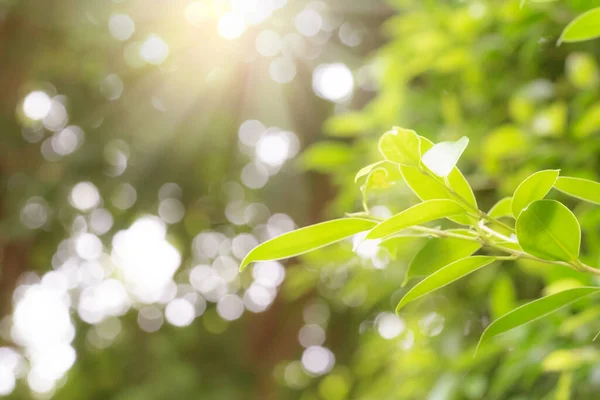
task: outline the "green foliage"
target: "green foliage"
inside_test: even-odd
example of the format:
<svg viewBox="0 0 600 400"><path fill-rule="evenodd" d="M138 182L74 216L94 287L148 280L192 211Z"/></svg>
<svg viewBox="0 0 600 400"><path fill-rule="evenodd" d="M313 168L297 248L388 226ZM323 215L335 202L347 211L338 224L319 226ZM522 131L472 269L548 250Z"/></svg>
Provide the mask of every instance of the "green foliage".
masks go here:
<svg viewBox="0 0 600 400"><path fill-rule="evenodd" d="M445 237L441 238L435 237L431 237L424 245L411 262L407 270L404 283L415 277L421 277L429 275L452 262L471 255L481 248L481 244L470 240L454 237ZM466 235L472 234L468 229L455 229L448 232Z"/></svg>
<svg viewBox="0 0 600 400"><path fill-rule="evenodd" d="M559 43L564 42L576 42L588 40L600 37L600 24L597 22L600 21L600 7L589 10L582 14L569 23L562 33L559 39Z"/></svg>
<svg viewBox="0 0 600 400"><path fill-rule="evenodd" d="M405 229L431 221L443 218L450 217L465 213L464 207L459 203L453 200L445 199L435 199L433 200L427 200L412 207L378 224L377 226L370 230L366 237L368 239L381 239L399 232Z"/></svg>
<svg viewBox="0 0 600 400"><path fill-rule="evenodd" d="M559 174L559 170L548 170L537 172L525 179L516 189L512 197L511 208L514 218L518 217L522 210L529 206L533 202L542 199L552 188Z"/></svg>
<svg viewBox="0 0 600 400"><path fill-rule="evenodd" d="M562 176L564 177L559 177L554 185L554 188L570 196L592 203L600 205L600 183L586 179L580 178L568 177Z"/></svg>
<svg viewBox="0 0 600 400"><path fill-rule="evenodd" d="M560 170L543 170L530 175L517 188L512 197L500 200L488 214L476 208L473 201L460 195L449 179L444 179L453 171L462 176L455 166L469 141L462 138L455 142L445 142L434 145L411 130L396 128L382 136L379 142L379 149L384 158L402 171L402 177L406 180L407 172L421 175L421 180L415 178L409 186L423 201L380 222L374 228L367 223L378 221L366 207L360 215L366 218L361 220L343 219L322 223L288 233L259 245L248 254L241 267L257 260L279 259L296 255L336 242L360 231L370 229L364 239L384 239L410 228L415 232L429 234L433 239L417 255L408 269L405 282L413 276L426 275L424 279L411 288L402 298L395 309L397 313L408 303L460 279L497 260L516 260L521 258L563 266L600 276L600 270L588 266L579 260L581 232L577 218L566 206L555 200L543 200L558 180ZM484 331L478 346L492 337L546 315L600 289L588 287L565 290L532 302L504 314ZM565 191L565 186L583 198L594 198L597 182L569 178L560 184L560 190ZM454 230L426 227L425 223L444 218L451 218L464 214L469 216L469 230ZM503 256L469 256L481 248L492 253L500 251L508 254ZM498 220L502 216L509 216L509 205L516 222L514 228ZM356 177L364 176L368 170L369 177L380 169L373 164L360 170ZM504 236L503 231L516 234L516 238Z"/></svg>
<svg viewBox="0 0 600 400"><path fill-rule="evenodd" d="M587 296L600 291L599 287L581 287L570 289L535 300L517 308L509 312L490 324L483 333L478 343L478 347L495 336L499 335L510 330L536 320L556 311L574 302Z"/></svg>
<svg viewBox="0 0 600 400"><path fill-rule="evenodd" d="M408 303L445 286L495 261L496 257L486 256L473 256L460 259L445 266L428 276L417 284L401 299L396 308L397 314L402 307Z"/></svg>
<svg viewBox="0 0 600 400"><path fill-rule="evenodd" d="M498 201L488 212L488 216L495 218L508 217L512 217L513 215L511 207L513 198L511 197L505 197Z"/></svg>
<svg viewBox="0 0 600 400"><path fill-rule="evenodd" d="M367 219L355 218L343 218L314 225L283 234L263 243L256 247L247 254L241 264L239 269L243 269L249 264L256 261L275 260L296 256L342 240L355 234L372 228L376 223Z"/></svg>
<svg viewBox="0 0 600 400"><path fill-rule="evenodd" d="M516 232L521 248L530 254L547 260L573 262L579 258L580 239L581 234L578 221L571 211L562 204L554 200L540 200L534 202L518 216L516 226Z"/></svg>

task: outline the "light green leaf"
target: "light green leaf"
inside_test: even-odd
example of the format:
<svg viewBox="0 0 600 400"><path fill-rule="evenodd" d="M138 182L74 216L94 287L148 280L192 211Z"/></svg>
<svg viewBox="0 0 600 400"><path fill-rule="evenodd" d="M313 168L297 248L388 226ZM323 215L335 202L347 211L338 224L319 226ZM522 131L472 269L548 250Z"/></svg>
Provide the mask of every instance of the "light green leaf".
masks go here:
<svg viewBox="0 0 600 400"><path fill-rule="evenodd" d="M323 173L327 173L338 170L340 166L345 165L352 160L353 156L352 148L348 145L341 142L324 141L314 144L304 151L300 157L300 163L304 169L318 171Z"/></svg>
<svg viewBox="0 0 600 400"><path fill-rule="evenodd" d="M352 112L346 112L346 113L333 116L326 120L323 129L327 135L335 137L350 137L363 135L370 132L373 128L374 122L372 117L369 113L360 111L356 111Z"/></svg>
<svg viewBox="0 0 600 400"><path fill-rule="evenodd" d="M485 329L478 343L477 348L483 343L498 335L543 317L584 297L600 291L599 287L580 287L578 288L570 289L541 298L525 304L509 312L493 322Z"/></svg>
<svg viewBox="0 0 600 400"><path fill-rule="evenodd" d="M474 194L471 187L466 179L463 175L458 168L454 168L453 170L445 179L447 183L454 191L457 194L470 205L477 209L477 202Z"/></svg>
<svg viewBox="0 0 600 400"><path fill-rule="evenodd" d="M596 349L592 347L587 348L565 349L559 349L554 351L547 356L542 363L542 367L545 371L552 372L573 370L581 368L584 364L596 364L600 359L600 352Z"/></svg>
<svg viewBox="0 0 600 400"><path fill-rule="evenodd" d="M446 177L451 173L459 159L469 143L469 140L465 135L456 141L450 141L437 143L423 154L422 159L423 164L435 174L440 177Z"/></svg>
<svg viewBox="0 0 600 400"><path fill-rule="evenodd" d="M420 145L419 137L414 131L401 128L395 127L390 131L386 132L379 140L379 151L385 159L402 165L418 165L420 160L419 143Z"/></svg>
<svg viewBox="0 0 600 400"><path fill-rule="evenodd" d="M468 204L470 204L474 209L478 208L476 199L471 187L466 179L457 167L455 167L446 178L441 178L433 175L433 179L437 180L446 189L450 188ZM423 136L419 136L420 142L420 150L422 156L424 154L434 146L433 142ZM455 197L449 197L453 199Z"/></svg>
<svg viewBox="0 0 600 400"><path fill-rule="evenodd" d="M361 178L372 173L375 169L385 170L387 173L387 178L390 183L393 183L402 179L402 176L399 169L398 165L394 163L386 161L380 161L369 165L363 168L359 171L355 177L355 183Z"/></svg>
<svg viewBox="0 0 600 400"><path fill-rule="evenodd" d="M558 41L558 45L564 42L576 42L593 39L594 38L600 37L600 7L597 7L586 12L578 16L565 27Z"/></svg>
<svg viewBox="0 0 600 400"><path fill-rule="evenodd" d="M578 120L574 125L573 131L574 135L579 138L585 138L599 131L600 131L600 103L596 103L588 107L585 112ZM592 77L592 81L595 82L593 78Z"/></svg>
<svg viewBox="0 0 600 400"><path fill-rule="evenodd" d="M559 177L555 183L554 188L570 196L592 203L600 205L600 183L594 181L581 178L569 177Z"/></svg>
<svg viewBox="0 0 600 400"><path fill-rule="evenodd" d="M295 230L281 235L262 243L249 252L241 263L240 270L242 270L249 264L257 261L276 260L296 256L325 246L339 241L358 233L371 229L376 223L369 220L358 218L342 218L313 225Z"/></svg>
<svg viewBox="0 0 600 400"><path fill-rule="evenodd" d="M390 181L388 172L385 168L377 167L370 172L367 178L364 186L365 194L368 189L383 189L387 188L391 185L392 181Z"/></svg>
<svg viewBox="0 0 600 400"><path fill-rule="evenodd" d="M445 184L439 179L426 175L417 168L408 166L400 166L400 170L406 183L416 196L425 201L436 199L454 199ZM462 197L467 196L466 200L471 204L474 200L474 196L468 184L458 169L455 169L448 177L449 185ZM467 216L461 215L449 218L458 223L468 225L474 222Z"/></svg>
<svg viewBox="0 0 600 400"><path fill-rule="evenodd" d="M570 261L575 260L579 257L580 240L581 236L579 223L571 211L560 202L553 200L540 200L534 202L525 210L521 213L516 223L516 232L519 243L522 249L529 254L548 260L559 261Z"/></svg>
<svg viewBox="0 0 600 400"><path fill-rule="evenodd" d="M494 318L498 318L515 308L516 299L515 288L512 280L509 275L502 273L497 275L493 284L490 296L490 312Z"/></svg>
<svg viewBox="0 0 600 400"><path fill-rule="evenodd" d="M473 256L458 260L440 269L424 279L412 288L400 301L396 309L397 314L403 306L410 302L447 285L471 273L484 266L491 264L497 258L490 256Z"/></svg>
<svg viewBox="0 0 600 400"><path fill-rule="evenodd" d="M550 191L557 179L560 171L558 170L542 170L531 175L527 178L518 186L513 195L511 206L512 213L515 218L519 217L519 213L534 201L539 200L544 198L546 194Z"/></svg>
<svg viewBox="0 0 600 400"><path fill-rule="evenodd" d="M407 271L403 285L407 283L411 278L422 276L426 276L455 261L471 255L481 248L481 243L468 240L450 237L442 238L430 238L412 260ZM451 232L462 233L467 230L451 230Z"/></svg>
<svg viewBox="0 0 600 400"><path fill-rule="evenodd" d="M507 217L512 217L512 213L511 208L512 197L505 197L499 201L492 207L488 213L489 216L494 218Z"/></svg>
<svg viewBox="0 0 600 400"><path fill-rule="evenodd" d="M380 223L367 234L366 239L377 239L386 237L407 228L437 219L448 217L465 213L464 207L455 201L447 199L438 199L434 200L430 200L420 203L401 212Z"/></svg>
<svg viewBox="0 0 600 400"><path fill-rule="evenodd" d="M373 169L377 167L386 162L387 161L379 161L374 163L373 163L364 167L359 170L355 176L354 181L355 183L361 178L368 175Z"/></svg>

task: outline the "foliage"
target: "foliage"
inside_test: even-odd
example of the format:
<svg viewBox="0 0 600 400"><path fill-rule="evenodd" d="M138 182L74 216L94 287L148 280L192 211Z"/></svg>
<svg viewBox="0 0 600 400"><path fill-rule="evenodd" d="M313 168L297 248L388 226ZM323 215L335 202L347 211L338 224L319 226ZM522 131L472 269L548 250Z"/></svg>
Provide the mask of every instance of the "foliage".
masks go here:
<svg viewBox="0 0 600 400"><path fill-rule="evenodd" d="M2 177L0 246L0 355L18 379L10 398L26 399L41 395L58 399L104 398L129 399L299 399L303 400L440 399L457 400L596 399L599 355L593 340L600 329L596 269L600 264L600 96L599 41L595 37L598 1L442 0L289 1L265 23L247 25L242 37L229 41L219 35L220 19L232 4L256 18L257 5L286 3L281 1L135 0L110 2L15 0L0 2L0 41L3 69L0 78L0 166ZM21 319L24 294L31 288L64 287L64 271L77 275L58 302L67 312L52 320L51 305L41 307L43 328L29 333L39 341L25 342L11 332ZM23 104L29 93L48 95L57 111L67 111L69 130L26 115ZM317 89L320 67L343 64L350 74L327 75L328 83L346 82L347 97L327 96ZM168 293L162 299L135 297L136 285L163 276L158 265L172 271ZM295 152L272 151L264 163L252 131L254 127L276 141L260 144L278 150L282 140L295 140ZM297 29L303 9L320 14L322 29L314 36L302 36ZM257 50L263 33L280 35L280 53L272 57ZM61 368L51 389L29 371L34 366ZM98 204L90 208L74 202L74 188L98 194ZM114 308L126 287L128 307L105 316L81 311ZM135 22L135 31L125 40L110 21L128 24L127 15ZM191 321L177 322L177 305L194 304ZM284 84L271 77L291 65L296 78ZM119 257L137 254L134 273L121 268ZM90 244L100 245L101 257L89 260L81 258ZM135 231L148 242L117 242ZM6 364L0 364L0 389L6 389ZM169 45L165 60L156 59L165 42ZM113 221L106 232L97 226L108 217ZM243 313L226 314L228 302ZM55 335L66 319L71 330ZM163 256L176 254L175 268ZM101 290L110 301L96 301ZM291 258L285 262L259 260Z"/></svg>
<svg viewBox="0 0 600 400"><path fill-rule="evenodd" d="M543 200L558 180L559 170L539 171L526 178L516 189L511 198L511 209L515 227L501 221L478 209L473 201L462 196L457 188L461 187L447 178L453 170L458 171L456 165L468 142L464 137L455 142L444 142L433 145L426 139L412 131L400 128L395 128L380 139L378 148L385 159L395 164L402 177L409 167L423 176L408 186L419 197L428 199L386 219L381 220L370 214L367 207L362 213L354 213L364 218L365 222L351 218L326 222L282 235L265 242L253 249L242 263L242 268L252 261L277 260L311 251L367 229L365 240L380 240L382 244L399 234L412 235L406 230L439 238L454 238L477 243L489 256L471 256L444 260L449 263L433 271L404 295L396 308L397 313L407 303L447 285L495 261L524 258L542 263L549 263L600 276L600 269L593 268L579 261L581 234L579 224L574 214L557 200ZM600 289L596 288L583 288L553 294L542 301L536 300L510 312L491 324L483 334L480 343L491 337L537 319ZM467 228L458 234L452 230L426 227L424 223L457 216L464 217ZM600 183L578 178L579 190L574 191L579 199L593 199ZM379 223L371 228L365 223L369 218ZM373 169L366 178L367 182L378 169ZM569 182L575 178L561 177ZM567 194L571 192L563 187L562 191ZM385 182L390 186L398 182ZM420 251L431 252L427 247ZM365 175L362 169L358 175ZM468 187L467 194L473 191ZM360 221L362 226L355 226Z"/></svg>

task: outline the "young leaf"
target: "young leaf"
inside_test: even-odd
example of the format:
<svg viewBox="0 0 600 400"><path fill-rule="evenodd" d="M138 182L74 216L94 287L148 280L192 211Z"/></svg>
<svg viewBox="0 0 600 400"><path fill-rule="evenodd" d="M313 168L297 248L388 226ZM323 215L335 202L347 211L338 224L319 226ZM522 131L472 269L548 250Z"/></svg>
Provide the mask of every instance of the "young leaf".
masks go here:
<svg viewBox="0 0 600 400"><path fill-rule="evenodd" d="M600 183L582 178L568 177L559 177L554 186L554 188L568 195L588 202L600 205Z"/></svg>
<svg viewBox="0 0 600 400"><path fill-rule="evenodd" d="M387 161L380 161L373 163L364 167L359 170L355 176L354 180L355 184L361 177L368 175L371 171L382 164L386 162Z"/></svg>
<svg viewBox="0 0 600 400"><path fill-rule="evenodd" d="M565 27L558 41L558 45L564 42L577 42L600 37L600 7L597 7L586 12L578 16Z"/></svg>
<svg viewBox="0 0 600 400"><path fill-rule="evenodd" d="M402 165L418 165L420 160L419 145L419 137L414 131L401 128L395 127L390 131L386 132L379 140L379 151L385 159Z"/></svg>
<svg viewBox="0 0 600 400"><path fill-rule="evenodd" d="M457 167L454 167L448 176L444 178L436 177L434 174L434 178L445 187L449 187L451 189L465 201L476 209L478 208L475 196L468 182ZM434 146L433 142L423 136L419 136L420 142L420 151L422 156Z"/></svg>
<svg viewBox="0 0 600 400"><path fill-rule="evenodd" d="M508 217L512 217L512 213L511 208L512 197L505 197L499 201L489 210L488 215L493 218Z"/></svg>
<svg viewBox="0 0 600 400"><path fill-rule="evenodd" d="M386 168L381 167L377 167L372 170L369 174L363 187L365 191L369 189L384 189L389 187L393 182L389 178L389 174Z"/></svg>
<svg viewBox="0 0 600 400"><path fill-rule="evenodd" d="M550 191L557 179L559 174L559 170L542 170L531 175L527 178L518 186L513 195L511 206L512 213L515 218L519 217L519 213L531 203L537 200L543 199L548 192Z"/></svg>
<svg viewBox="0 0 600 400"><path fill-rule="evenodd" d="M400 301L396 309L397 314L403 306L410 302L447 285L471 273L484 266L491 264L497 258L490 256L473 256L461 259L445 266L424 279L407 292L405 296Z"/></svg>
<svg viewBox="0 0 600 400"><path fill-rule="evenodd" d="M276 260L296 256L325 246L339 241L358 233L371 229L376 223L369 220L358 218L343 218L321 223L298 229L281 235L262 243L249 252L240 265L240 270L243 270L248 264L258 261Z"/></svg>
<svg viewBox="0 0 600 400"><path fill-rule="evenodd" d="M577 259L579 255L581 233L579 224L576 218L570 210L560 202L553 200L540 200L534 202L525 210L521 213L516 223L516 232L519 244L524 251L530 254L547 260L560 261L572 261Z"/></svg>
<svg viewBox="0 0 600 400"><path fill-rule="evenodd" d="M473 241L451 237L445 237L441 238L430 238L412 260L407 271L403 285L407 283L412 278L420 276L427 276L443 267L457 260L471 255L481 248L481 244ZM467 230L460 230L459 229L451 231L461 233Z"/></svg>
<svg viewBox="0 0 600 400"><path fill-rule="evenodd" d="M441 142L436 144L422 156L422 161L424 165L439 177L447 177L456 165L457 162L469 143L469 140L465 135L456 141Z"/></svg>
<svg viewBox="0 0 600 400"><path fill-rule="evenodd" d="M599 287L581 287L570 289L541 298L525 304L509 312L491 323L485 330L480 338L477 348L483 343L496 336L505 332L543 317L586 296L600 291Z"/></svg>
<svg viewBox="0 0 600 400"><path fill-rule="evenodd" d="M405 166L400 166L400 170L405 182L418 198L424 201L436 199L452 199L454 198L442 181L425 174L415 167ZM451 187L464 198L464 196L470 197L469 194L474 197L466 181L458 169L455 169L448 178ZM464 215L460 215L450 218L450 219L458 223L468 225L472 223L468 216ZM453 184L461 189L460 194ZM466 184L466 189L462 183ZM472 205L472 202L467 199Z"/></svg>
<svg viewBox="0 0 600 400"><path fill-rule="evenodd" d="M380 223L367 234L366 239L377 239L386 237L407 228L437 219L448 217L465 213L465 208L455 201L447 199L436 199L422 202L399 213Z"/></svg>

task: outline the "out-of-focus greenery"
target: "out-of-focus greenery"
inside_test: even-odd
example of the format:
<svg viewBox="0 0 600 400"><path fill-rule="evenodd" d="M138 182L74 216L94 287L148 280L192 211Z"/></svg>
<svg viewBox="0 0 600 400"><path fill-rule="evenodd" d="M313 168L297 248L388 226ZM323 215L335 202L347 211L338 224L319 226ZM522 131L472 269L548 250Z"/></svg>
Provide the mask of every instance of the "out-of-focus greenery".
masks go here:
<svg viewBox="0 0 600 400"><path fill-rule="evenodd" d="M0 2L0 169L2 176L0 246L1 345L24 355L10 374L18 379L10 398L45 397L29 388L42 388L45 381L28 370L37 363L30 343L14 340L12 316L27 287L50 283L73 262L80 278L67 290L75 336L66 342L75 349L76 359L49 391L56 399L366 399L595 399L600 385L599 354L592 340L600 328L598 301L591 298L488 343L473 357L476 341L489 322L531 299L572 287L599 284L593 277L560 267L523 260L494 264L404 310L401 319L392 312L407 288L402 286L409 263L424 245L430 247L432 256L447 249L433 238L400 238L382 248L357 248L349 240L286 262L285 279L279 288L262 289L270 307L257 313L247 310L235 321L224 320L211 291L189 275L201 264L226 277L254 244L289 228L292 219L298 227L361 210L362 196L353 179L360 168L379 159L376 140L392 126L408 127L435 141L471 138L460 165L485 211L537 169L560 169L563 174L598 180L600 172L600 41L556 44L565 26L577 16L600 4L593 0L535 1L432 1L400 0L315 3L291 0L268 21L281 36L294 31L294 17L306 7L315 7L324 18L322 33L284 54L295 61L296 79L283 85L273 81L271 59L257 55L254 40L264 25L249 28L238 40L229 41L217 36L218 18L229 3L214 1L198 25L187 24L184 14L189 1L56 1L24 0ZM87 289L109 279L132 284L113 257L113 236L148 214L162 217L167 239L182 257L173 279L179 285L164 299L148 301L131 296L127 311L96 320L81 311L81 298ZM247 119L293 131L303 152L279 168L255 167L256 149L240 140L238 131ZM78 125L85 134L71 153L58 146L61 121L34 121L22 112L24 98L37 89L45 92L68 109L69 125ZM343 62L353 71L356 83L352 100L332 104L311 92L311 73L318 64ZM572 208L581 222L584 263L600 267L600 207L553 194ZM372 212L384 216L404 209L418 201L406 186L380 184L370 188L367 202ZM163 320L169 296L193 302L198 316L187 328L166 322L155 333L140 321L152 314ZM169 44L168 58L158 65L140 60L140 48L153 33ZM91 182L100 195L99 212L74 205L72 189L80 182ZM118 42L107 29L111 14L129 14L135 21L135 34ZM249 269L223 286L227 292L243 298L261 275ZM81 237L89 232L102 240L102 254L87 263ZM350 48L339 41L341 18L357 29L361 44ZM91 220L107 211L114 221L106 233ZM154 241L134 254L151 265ZM264 187L243 177L248 175L270 178ZM55 343L35 331L46 351ZM208 231L216 241L198 246ZM134 188L135 202L126 205Z"/></svg>

